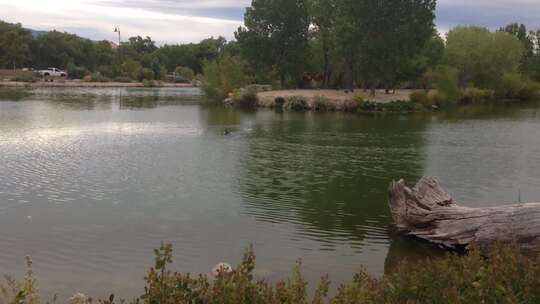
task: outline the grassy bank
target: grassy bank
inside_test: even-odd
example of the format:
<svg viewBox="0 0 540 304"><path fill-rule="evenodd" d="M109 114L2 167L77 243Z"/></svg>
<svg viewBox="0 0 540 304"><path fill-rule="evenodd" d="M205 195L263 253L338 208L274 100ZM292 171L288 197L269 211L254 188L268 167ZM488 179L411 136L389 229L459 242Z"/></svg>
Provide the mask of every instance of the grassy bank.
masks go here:
<svg viewBox="0 0 540 304"><path fill-rule="evenodd" d="M364 272L357 273L350 283L339 286L333 297L329 297L329 291L332 287L330 278L323 276L314 293L308 292L308 284L303 275L301 261L293 268L291 276L275 284L254 277L255 255L251 249L246 252L240 265L232 270L220 269L213 278L203 275L196 276L171 271L172 249L171 245L162 245L160 249L155 250L155 265L149 269L145 278L146 285L141 289L144 293L141 297L130 302L116 299L112 294L107 300L95 300L79 292L66 302L72 304L100 303L104 304L123 303L165 304L192 303L267 303L271 304L286 303L340 304L349 303L498 303L540 303L540 257L536 260L522 255L515 246L498 246L489 257L482 257L475 248L465 255L449 254L444 258L416 263L403 262L395 271L380 278L375 278ZM16 304L67 303L54 298L52 302L40 301L37 283L32 272L32 261L27 258L27 273L23 281L17 282L8 278L5 284L0 285L0 303Z"/></svg>
<svg viewBox="0 0 540 304"><path fill-rule="evenodd" d="M356 90L353 92L349 92L341 90L284 90L280 91L266 90L260 90L260 86L249 86L242 89L236 90L226 98L223 102L225 106L251 109L260 108L266 108L299 112L304 111L327 112L373 113L385 112L392 113L408 113L426 111L420 104L413 103L408 99L412 91L406 90L400 90L393 93L387 94L381 91L374 95L364 94L362 90Z"/></svg>
<svg viewBox="0 0 540 304"><path fill-rule="evenodd" d="M430 112L442 109L449 109L462 106L503 103L517 103L538 100L540 96L540 85L521 79L513 79L501 86L498 91L485 89L471 88L461 89L457 87L456 83L436 89L428 90L398 90L388 93L379 89L375 94L366 93L362 90L349 91L339 90L272 90L265 86L252 85L241 89L234 90L223 102L225 106L244 108L266 108L295 111L335 112L333 111L368 113L391 113L406 114L420 112Z"/></svg>

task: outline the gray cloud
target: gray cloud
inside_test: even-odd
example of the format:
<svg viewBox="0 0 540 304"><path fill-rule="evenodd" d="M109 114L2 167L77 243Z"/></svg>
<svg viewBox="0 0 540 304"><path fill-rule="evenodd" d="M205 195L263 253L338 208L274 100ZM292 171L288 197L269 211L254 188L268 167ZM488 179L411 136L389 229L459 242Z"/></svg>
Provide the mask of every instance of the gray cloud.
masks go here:
<svg viewBox="0 0 540 304"><path fill-rule="evenodd" d="M1 19L11 22L20 22L29 27L44 30L55 29L73 32L94 39L105 39L114 40L115 36L112 30L115 25L120 25L125 36L138 34L151 36L160 43L193 42L211 36L224 36L231 39L234 31L242 22L242 18L245 7L249 5L252 0L46 0L0 0L2 11ZM540 0L438 0L436 25L442 33L457 25L478 25L495 29L511 22L521 22L532 28L540 28Z"/></svg>
<svg viewBox="0 0 540 304"><path fill-rule="evenodd" d="M460 0L439 0L437 11L437 24L440 29L445 31L452 27L459 25L476 25L496 29L509 23L517 22L526 24L530 28L540 28L540 1L536 0Z"/></svg>

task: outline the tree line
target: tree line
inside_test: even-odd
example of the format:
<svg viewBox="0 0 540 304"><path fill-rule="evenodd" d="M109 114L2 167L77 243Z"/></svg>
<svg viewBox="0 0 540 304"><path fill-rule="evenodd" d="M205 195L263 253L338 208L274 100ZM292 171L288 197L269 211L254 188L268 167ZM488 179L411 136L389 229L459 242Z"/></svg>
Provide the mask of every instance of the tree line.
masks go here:
<svg viewBox="0 0 540 304"><path fill-rule="evenodd" d="M193 76L202 72L203 62L217 59L224 50L228 49L228 42L222 37L205 39L198 43L166 45L160 47L149 37L134 36L116 47L110 41L95 41L83 38L76 35L57 31L51 31L35 37L30 30L23 28L21 24L12 24L0 21L0 68L7 69L14 69L26 67L41 69L52 67L66 69L71 78L81 78L88 75L114 80L119 78L135 80L150 79L162 80L167 73L179 71L186 81L190 81Z"/></svg>
<svg viewBox="0 0 540 304"><path fill-rule="evenodd" d="M455 101L469 94L476 93L488 97L493 96L525 99L537 92L540 79L540 31L529 31L524 24L510 24L495 31L475 26L459 26L452 29L443 37L436 29L434 24L436 0L253 0L251 6L246 9L244 23L235 33L237 55L222 55L217 62L207 63L207 90L210 94L225 97L234 89L250 83L267 84L283 88L327 88L351 90L358 88L374 93L376 89L416 88L435 89L440 93L431 102Z"/></svg>
<svg viewBox="0 0 540 304"><path fill-rule="evenodd" d="M531 31L521 24L511 24L494 31L485 28L470 26L452 28L443 39L434 26L436 0L253 0L245 12L244 23L234 34L236 40L228 41L223 37L206 39L198 43L157 46L150 37L132 37L115 49L108 41L93 41L70 34L54 31L35 37L19 24L0 23L0 69L27 66L38 68L53 66L67 69L72 78L90 74L115 79L120 77L132 79L163 79L167 73L178 72L187 81L199 74L209 95L221 98L248 84L270 84L275 88L328 88L352 90L359 87L365 90L407 88L437 89L445 99L454 99L466 88L493 90L506 89L500 95L527 95L527 91L534 91L534 82L540 81L540 31Z"/></svg>

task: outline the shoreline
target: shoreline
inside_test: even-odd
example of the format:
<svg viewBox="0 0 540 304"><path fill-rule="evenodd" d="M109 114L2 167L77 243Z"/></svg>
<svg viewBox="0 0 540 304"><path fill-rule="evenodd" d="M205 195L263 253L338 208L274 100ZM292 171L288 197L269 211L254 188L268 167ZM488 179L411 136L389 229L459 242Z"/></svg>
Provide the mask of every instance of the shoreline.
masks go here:
<svg viewBox="0 0 540 304"><path fill-rule="evenodd" d="M143 88L147 87L141 82L133 82L129 83L119 82L91 82L73 81L51 82L45 82L41 81L37 82L26 82L4 81L0 81L0 87L9 88L47 88L51 87L70 88ZM153 88L195 88L196 86L189 84L165 83L156 82L156 86Z"/></svg>
<svg viewBox="0 0 540 304"><path fill-rule="evenodd" d="M424 112L429 111L422 106L411 101L410 94L415 90L398 90L388 94L382 90L378 90L374 96L359 89L353 92L342 90L287 90L263 91L257 93L257 103L246 103L246 97L239 99L232 97L228 98L223 102L225 106L253 107L260 108L276 108L294 111L337 112L364 113L387 113L408 114L418 112ZM249 102L249 94L247 98Z"/></svg>
<svg viewBox="0 0 540 304"><path fill-rule="evenodd" d="M399 101L410 101L410 94L416 90L397 90L393 93L386 94L384 90L377 90L375 96L371 96L369 92L365 92L361 89L357 89L353 92L342 90L335 90L327 89L323 90L311 89L306 89L304 90L298 89L296 90L286 90L264 91L257 94L260 100L265 101L275 100L278 97L287 98L296 96L305 98L311 101L312 100L318 97L323 97L335 103L343 102L349 100L353 100L357 96L361 96L366 101L378 103L389 103Z"/></svg>

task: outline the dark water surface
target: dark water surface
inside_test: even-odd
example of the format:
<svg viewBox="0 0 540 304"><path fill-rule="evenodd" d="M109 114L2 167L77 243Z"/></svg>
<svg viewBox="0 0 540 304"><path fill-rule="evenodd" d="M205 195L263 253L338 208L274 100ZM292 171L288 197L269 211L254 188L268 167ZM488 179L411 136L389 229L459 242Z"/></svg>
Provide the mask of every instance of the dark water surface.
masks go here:
<svg viewBox="0 0 540 304"><path fill-rule="evenodd" d="M373 275L380 275L404 258L412 259L442 254L430 246L394 235L386 202L386 188L391 179L404 178L413 182L423 175L436 175L456 198L470 206L488 206L517 201L519 192L523 201L540 201L540 115L535 105L465 108L453 113L430 115L371 117L357 115L276 113L272 111L244 112L201 104L198 89L126 89L43 90L30 94L1 92L0 98L0 272L21 276L25 255L32 255L41 290L47 296L57 291L63 298L78 291L102 297L113 291L120 296L129 298L142 294L144 272L153 262L153 250L162 241L173 243L175 248L175 270L206 274L217 262L237 263L246 247L253 243L258 259L256 275L272 280L286 276L297 258L302 258L307 278L313 282L326 272L336 284L347 280L363 266ZM225 128L233 132L227 136L223 135Z"/></svg>

